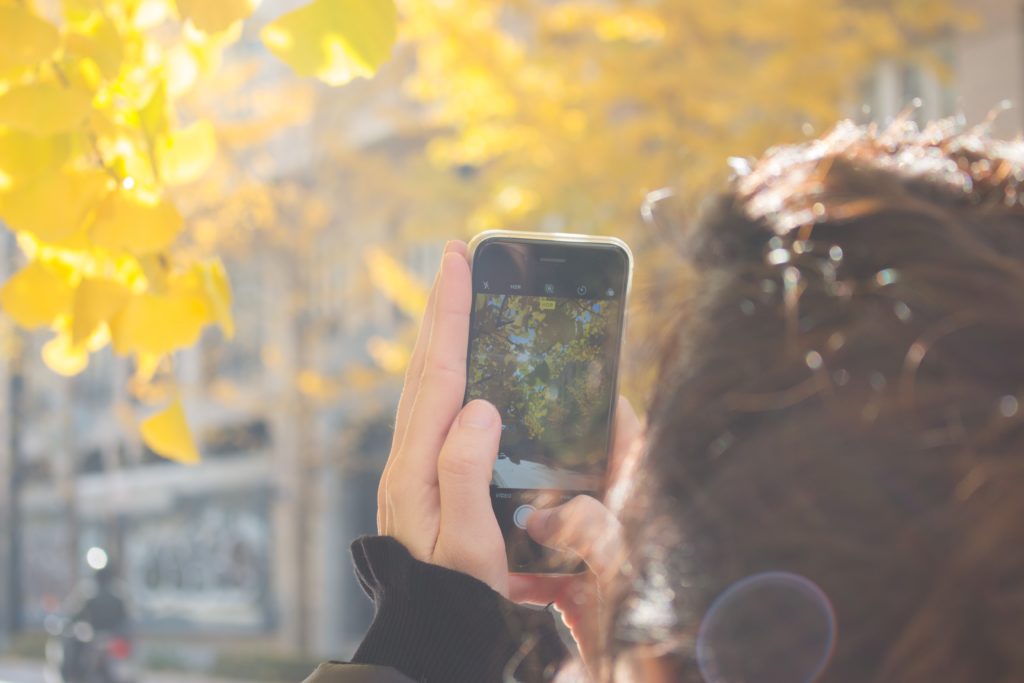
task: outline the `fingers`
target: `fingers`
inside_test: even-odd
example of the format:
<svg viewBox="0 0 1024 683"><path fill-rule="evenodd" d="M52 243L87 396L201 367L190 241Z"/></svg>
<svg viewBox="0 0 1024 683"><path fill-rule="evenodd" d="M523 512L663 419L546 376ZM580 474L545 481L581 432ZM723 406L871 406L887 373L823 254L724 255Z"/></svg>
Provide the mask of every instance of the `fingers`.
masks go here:
<svg viewBox="0 0 1024 683"><path fill-rule="evenodd" d="M447 253L443 258L432 319L430 336L424 356L423 368L403 439L395 455L389 477L400 476L408 486L434 486L437 481L437 457L464 399L471 298L470 270L465 257L456 253Z"/></svg>
<svg viewBox="0 0 1024 683"><path fill-rule="evenodd" d="M440 280L445 261L449 254L455 254L465 259L468 251L465 243L458 241L450 241L445 246L440 268L432 286L423 318L406 374L402 393L397 410L391 453L382 473L377 499L378 505L377 522L379 534L388 533L388 512L386 492L392 468L407 431L410 415L420 384L432 330Z"/></svg>
<svg viewBox="0 0 1024 683"><path fill-rule="evenodd" d="M409 415L420 381L423 370L426 351L431 332L440 271L440 267L432 285L412 355L406 371L404 385L397 412L393 446L400 445L406 429ZM450 253L459 254L465 258L467 253L467 247L465 243L460 241L449 241L445 246L442 256L442 265L445 256Z"/></svg>
<svg viewBox="0 0 1024 683"><path fill-rule="evenodd" d="M410 361L406 371L404 382L397 410L390 454L381 476L377 498L377 521L378 533L383 535L388 533L388 518L386 502L386 493L388 476L397 450L404 438L409 414L419 383L419 377L422 372L423 360L430 332L439 273L433 281ZM446 245L444 254L448 252L448 245Z"/></svg>
<svg viewBox="0 0 1024 683"><path fill-rule="evenodd" d="M537 510L527 519L527 532L537 542L553 549L574 552L585 562L601 583L611 580L616 575L623 558L622 532L620 523L604 505L590 496L581 495L562 505L553 508Z"/></svg>
<svg viewBox="0 0 1024 683"><path fill-rule="evenodd" d="M578 576L551 576L520 574L510 574L509 579L509 599L515 602L539 605L546 605L563 602L574 583L582 579Z"/></svg>
<svg viewBox="0 0 1024 683"><path fill-rule="evenodd" d="M501 423L498 411L492 404L482 400L475 400L466 405L456 419L440 453L437 465L441 520L437 546L438 561L446 566L468 573L492 585L507 576L507 565L504 557L502 537L492 509L489 486L501 434Z"/></svg>
<svg viewBox="0 0 1024 683"><path fill-rule="evenodd" d="M585 619L585 613L598 605L598 591L593 573L586 574L569 576L539 576L512 574L509 577L509 599L513 602L547 606L553 604L562 615L563 619L570 628L577 628Z"/></svg>
<svg viewBox="0 0 1024 683"><path fill-rule="evenodd" d="M423 317L417 334L417 338L405 373L403 386L396 414L393 446L400 445L407 426L409 413L417 391L422 372L425 353L430 334L437 292L437 285L440 273L440 269L434 279L429 294Z"/></svg>
<svg viewBox="0 0 1024 683"><path fill-rule="evenodd" d="M471 529L472 516L479 516L481 511L491 512L489 485L501 435L500 417L496 408L489 402L477 399L465 406L454 423L438 458L438 481L441 492L441 508L446 527L454 532L463 529Z"/></svg>

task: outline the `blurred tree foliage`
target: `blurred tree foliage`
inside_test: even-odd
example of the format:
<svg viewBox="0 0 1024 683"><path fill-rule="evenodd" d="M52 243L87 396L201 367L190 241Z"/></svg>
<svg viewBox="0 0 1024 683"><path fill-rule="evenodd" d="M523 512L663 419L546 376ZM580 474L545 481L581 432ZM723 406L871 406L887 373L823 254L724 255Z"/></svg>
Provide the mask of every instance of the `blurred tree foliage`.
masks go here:
<svg viewBox="0 0 1024 683"><path fill-rule="evenodd" d="M237 40L257 0L75 0L35 3L28 0L0 0L0 218L16 235L26 264L0 288L0 306L23 329L48 328L54 333L43 349L44 362L57 373L74 376L86 367L90 354L110 344L117 353L134 357L137 383L145 384L176 350L195 344L204 326L219 325L228 338L233 334L230 287L220 259L190 248L181 205L217 158L221 121L185 115L178 104L200 83L213 77L220 67L222 51ZM395 37L396 15L392 0L315 0L266 24L260 35L265 45L299 74L315 76L335 85L372 73L389 54ZM143 440L157 453L187 462L199 459L177 399L141 423Z"/></svg>
<svg viewBox="0 0 1024 683"><path fill-rule="evenodd" d="M485 187L468 228L473 231L497 225L619 233L634 223L645 192L668 184L695 198L724 176L726 157L759 154L769 146L804 136L808 126L820 131L851 111L859 111L863 82L883 58L922 60L942 68L932 53L914 50L953 27L962 28L969 19L948 0L612 0L515 0L499 3L489 0L403 1L405 34L416 48L416 72L407 84L410 95L432 104L436 124L451 132L434 140L429 150L435 163L476 169Z"/></svg>
<svg viewBox="0 0 1024 683"><path fill-rule="evenodd" d="M592 0L516 0L500 3L489 0L401 1L404 35L415 49L415 71L406 84L409 95L429 104L437 134L427 148L433 163L472 175L477 192L461 226L467 235L495 227L612 234L626 238L636 254L635 314L631 316L629 337L635 341L660 339L668 306L666 281L680 276L679 263L664 228L680 230L697 214L701 200L726 180L728 158L760 155L767 147L819 134L845 116L860 115L867 82L884 59L917 64L947 77L940 50L942 36L977 23L952 0ZM654 379L653 348L634 348L624 385L628 395L643 396ZM666 186L676 193L660 232L641 222L639 209L647 193Z"/></svg>

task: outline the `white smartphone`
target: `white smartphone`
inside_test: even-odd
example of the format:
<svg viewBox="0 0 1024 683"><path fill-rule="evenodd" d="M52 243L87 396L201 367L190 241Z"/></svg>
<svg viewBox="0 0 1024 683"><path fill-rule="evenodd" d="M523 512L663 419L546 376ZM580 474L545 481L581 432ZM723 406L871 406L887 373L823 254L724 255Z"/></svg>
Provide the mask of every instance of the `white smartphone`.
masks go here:
<svg viewBox="0 0 1024 683"><path fill-rule="evenodd" d="M522 573L572 574L582 569L579 559L548 550L533 541L526 533L525 520L536 507L556 505L580 494L601 495L605 484L617 391L617 379L633 260L628 246L619 239L584 235L489 231L476 236L469 244L473 294L465 402L480 398L493 402L502 416L502 436L490 489L493 508L505 539L510 572Z"/></svg>

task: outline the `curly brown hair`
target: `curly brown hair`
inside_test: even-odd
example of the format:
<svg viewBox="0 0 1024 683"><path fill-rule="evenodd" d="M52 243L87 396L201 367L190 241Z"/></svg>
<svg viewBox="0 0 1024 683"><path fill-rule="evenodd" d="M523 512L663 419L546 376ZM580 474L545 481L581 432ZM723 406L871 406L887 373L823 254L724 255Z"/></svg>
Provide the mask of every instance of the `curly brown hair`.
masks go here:
<svg viewBox="0 0 1024 683"><path fill-rule="evenodd" d="M769 663L784 660L796 640L776 637L791 626L776 609L741 609L741 625L722 630L714 644L699 641L717 599L744 580L771 572L801 577L819 589L839 627L825 664L802 678L841 683L970 683L1024 681L1024 405L1024 242L1024 144L992 140L981 130L962 132L949 120L922 130L902 119L886 130L844 123L820 140L772 150L738 177L688 241L697 284L680 307L651 408L646 458L623 511L631 562L613 613L611 652L658 642L656 652L676 660L682 680L783 682L795 674Z"/></svg>

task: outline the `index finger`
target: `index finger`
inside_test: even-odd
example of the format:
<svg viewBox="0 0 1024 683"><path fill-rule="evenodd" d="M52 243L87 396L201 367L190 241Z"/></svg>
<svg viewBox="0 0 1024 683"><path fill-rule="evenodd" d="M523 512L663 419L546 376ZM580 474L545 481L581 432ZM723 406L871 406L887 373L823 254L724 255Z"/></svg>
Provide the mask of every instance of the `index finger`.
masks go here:
<svg viewBox="0 0 1024 683"><path fill-rule="evenodd" d="M406 372L402 391L396 413L391 450L380 479L377 498L378 506L378 528L382 534L388 527L388 519L385 495L388 477L397 452L403 441L408 424L410 412L418 390L423 369L427 346L429 342L434 314L434 309L441 269L445 255L449 253L456 253L466 258L467 246L463 241L449 241L444 248L438 270L432 284L411 357Z"/></svg>
<svg viewBox="0 0 1024 683"><path fill-rule="evenodd" d="M393 443L393 448L401 445L411 410L419 385L424 366L424 360L431 333L435 303L441 268L445 257L449 253L456 253L466 259L467 249L466 243L459 241L449 241L445 246L438 272L432 285L411 358L406 373L403 387L396 415Z"/></svg>
<svg viewBox="0 0 1024 683"><path fill-rule="evenodd" d="M448 432L462 405L465 391L471 297L471 282L468 261L461 254L447 253L443 259L433 314L432 327L423 362L423 369L402 443L396 455L391 476L401 475L414 484L437 485L437 459Z"/></svg>

